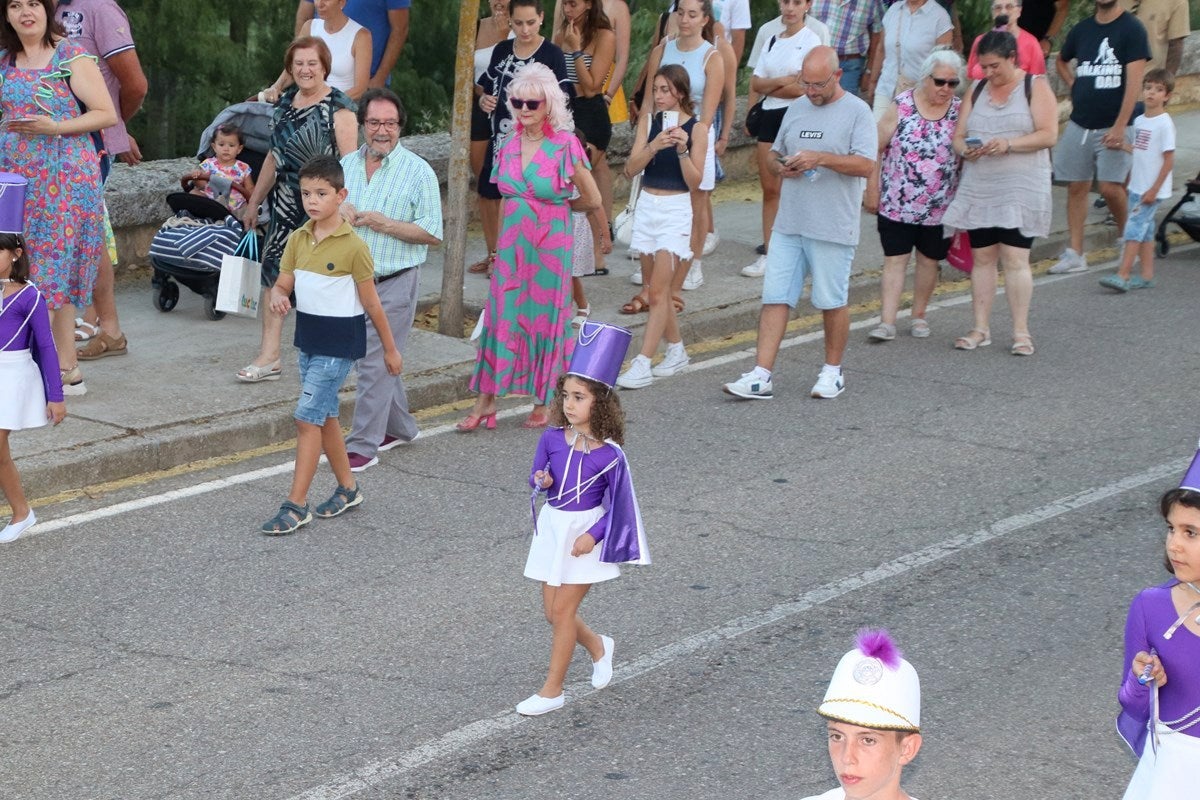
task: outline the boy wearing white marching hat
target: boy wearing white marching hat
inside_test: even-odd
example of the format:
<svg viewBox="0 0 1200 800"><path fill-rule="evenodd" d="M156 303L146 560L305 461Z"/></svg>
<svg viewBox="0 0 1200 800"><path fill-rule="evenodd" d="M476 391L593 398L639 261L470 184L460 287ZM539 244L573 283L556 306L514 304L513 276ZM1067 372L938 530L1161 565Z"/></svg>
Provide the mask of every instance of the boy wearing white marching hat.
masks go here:
<svg viewBox="0 0 1200 800"><path fill-rule="evenodd" d="M855 647L840 660L818 712L827 719L829 753L840 787L806 800L912 800L900 785L903 767L914 759L921 746L920 721L920 686L916 670L902 655L886 631L863 630L859 633Z"/></svg>

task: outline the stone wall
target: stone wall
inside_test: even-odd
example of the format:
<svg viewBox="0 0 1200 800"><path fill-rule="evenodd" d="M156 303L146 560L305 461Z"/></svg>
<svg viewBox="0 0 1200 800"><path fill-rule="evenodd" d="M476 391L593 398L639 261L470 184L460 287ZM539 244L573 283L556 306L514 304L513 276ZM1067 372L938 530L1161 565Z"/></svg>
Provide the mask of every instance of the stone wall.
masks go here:
<svg viewBox="0 0 1200 800"><path fill-rule="evenodd" d="M167 193L179 190L179 177L195 165L195 160L186 158L148 162L132 168L122 164L115 165L106 188L106 200L117 238L123 269L148 265L148 247L153 234L170 213L165 201ZM1200 103L1200 31L1188 37L1172 105ZM404 146L427 159L439 176L444 190L449 163L450 142L447 133L404 137ZM722 163L729 179L736 180L757 176L753 142L735 126L734 135ZM621 171L631 145L633 130L628 124L615 127L608 155L613 169L616 197L626 196L628 183ZM1054 62L1050 59L1047 70L1061 99L1061 116L1065 120L1070 106L1064 95L1065 89L1055 74ZM737 119L744 118L746 98L739 98Z"/></svg>

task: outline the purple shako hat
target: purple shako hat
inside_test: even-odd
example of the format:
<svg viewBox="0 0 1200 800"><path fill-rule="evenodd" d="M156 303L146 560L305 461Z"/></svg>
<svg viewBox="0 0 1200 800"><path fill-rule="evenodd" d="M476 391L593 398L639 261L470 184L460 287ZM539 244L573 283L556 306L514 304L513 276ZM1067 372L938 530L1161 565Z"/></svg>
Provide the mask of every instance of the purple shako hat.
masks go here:
<svg viewBox="0 0 1200 800"><path fill-rule="evenodd" d="M0 233L24 235L25 200L27 184L26 178L17 174L5 172L0 172Z"/></svg>
<svg viewBox="0 0 1200 800"><path fill-rule="evenodd" d="M629 330L606 323L584 321L579 330L578 338L567 373L597 381L613 389L620 371L633 335Z"/></svg>
<svg viewBox="0 0 1200 800"><path fill-rule="evenodd" d="M1191 463L1182 480L1179 488L1197 492L1200 492L1200 451L1198 451Z"/></svg>

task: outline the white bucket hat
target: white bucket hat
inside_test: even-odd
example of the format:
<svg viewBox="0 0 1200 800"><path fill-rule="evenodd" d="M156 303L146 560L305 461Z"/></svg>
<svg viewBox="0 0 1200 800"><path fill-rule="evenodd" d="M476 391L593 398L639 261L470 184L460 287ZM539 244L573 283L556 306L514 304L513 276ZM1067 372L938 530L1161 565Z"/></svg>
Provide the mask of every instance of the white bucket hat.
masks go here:
<svg viewBox="0 0 1200 800"><path fill-rule="evenodd" d="M882 630L864 630L859 632L855 648L844 655L839 662L818 711L824 717L862 727L917 732L920 727L920 682L915 668L905 660L888 633Z"/></svg>

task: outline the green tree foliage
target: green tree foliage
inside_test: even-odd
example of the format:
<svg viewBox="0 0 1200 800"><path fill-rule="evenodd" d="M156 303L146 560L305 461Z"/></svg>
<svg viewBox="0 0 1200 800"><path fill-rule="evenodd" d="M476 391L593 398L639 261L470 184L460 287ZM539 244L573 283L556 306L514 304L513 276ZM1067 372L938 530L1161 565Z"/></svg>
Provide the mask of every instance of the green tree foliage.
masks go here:
<svg viewBox="0 0 1200 800"><path fill-rule="evenodd" d="M149 90L142 112L131 121L130 129L147 158L162 158L194 154L200 133L220 109L254 94L278 75L294 24L295 6L286 0L204 0L195 3L176 0L127 0L122 4L129 16L140 59L149 81Z"/></svg>

